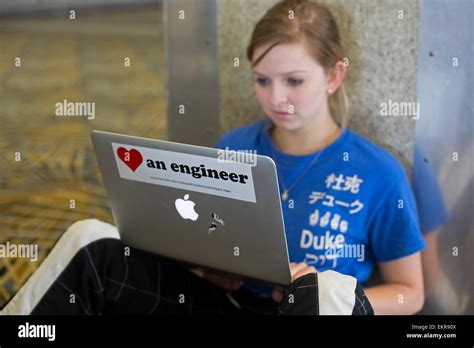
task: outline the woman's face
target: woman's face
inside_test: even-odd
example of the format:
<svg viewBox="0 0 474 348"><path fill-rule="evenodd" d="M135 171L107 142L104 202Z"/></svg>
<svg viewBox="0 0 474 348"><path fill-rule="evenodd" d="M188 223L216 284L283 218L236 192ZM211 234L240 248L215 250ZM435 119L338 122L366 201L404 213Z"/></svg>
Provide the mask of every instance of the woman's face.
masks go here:
<svg viewBox="0 0 474 348"><path fill-rule="evenodd" d="M323 117L322 112L327 111L327 94L328 84L324 70L307 51L302 43L280 44L271 49L253 70L254 76L256 96L265 113L274 123L278 127L290 131L296 131L316 121L318 117ZM253 59L259 57L270 45L266 45L255 48Z"/></svg>

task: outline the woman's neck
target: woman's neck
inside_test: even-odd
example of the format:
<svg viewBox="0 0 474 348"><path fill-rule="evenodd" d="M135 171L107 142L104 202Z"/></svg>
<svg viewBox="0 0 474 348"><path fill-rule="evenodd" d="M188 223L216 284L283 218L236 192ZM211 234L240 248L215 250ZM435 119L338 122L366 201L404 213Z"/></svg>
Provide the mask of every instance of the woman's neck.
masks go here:
<svg viewBox="0 0 474 348"><path fill-rule="evenodd" d="M323 121L310 126L309 125L300 130L294 131L289 131L273 126L270 130L270 135L273 142L277 147L281 151L288 154L297 155L306 155L320 150L326 147L335 141L339 136L342 130L333 120L329 115L329 118Z"/></svg>

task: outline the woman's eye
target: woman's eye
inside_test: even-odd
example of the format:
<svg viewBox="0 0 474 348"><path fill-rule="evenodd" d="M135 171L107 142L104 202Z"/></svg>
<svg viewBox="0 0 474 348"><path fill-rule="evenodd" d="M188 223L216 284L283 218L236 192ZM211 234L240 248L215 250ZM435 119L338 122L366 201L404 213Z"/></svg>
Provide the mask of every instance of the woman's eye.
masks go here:
<svg viewBox="0 0 474 348"><path fill-rule="evenodd" d="M303 84L303 80L290 78L289 80L288 78L288 84L292 86L297 86L301 84L302 82Z"/></svg>
<svg viewBox="0 0 474 348"><path fill-rule="evenodd" d="M261 86L267 86L268 84L268 80L265 78L257 78L255 81Z"/></svg>

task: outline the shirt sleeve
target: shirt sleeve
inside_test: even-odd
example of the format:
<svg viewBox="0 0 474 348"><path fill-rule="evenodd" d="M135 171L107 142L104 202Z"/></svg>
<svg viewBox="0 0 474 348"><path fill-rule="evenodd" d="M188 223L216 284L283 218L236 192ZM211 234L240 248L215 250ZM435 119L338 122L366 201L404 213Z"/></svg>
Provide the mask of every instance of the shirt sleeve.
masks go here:
<svg viewBox="0 0 474 348"><path fill-rule="evenodd" d="M224 136L220 138L214 146L214 148L219 149L224 149L225 147L226 140L225 139L225 134Z"/></svg>
<svg viewBox="0 0 474 348"><path fill-rule="evenodd" d="M420 230L416 203L406 175L403 174L399 180L397 180L379 204L376 210L369 228L370 243L373 254L376 260L380 262L389 261L413 254L421 250L426 246Z"/></svg>
<svg viewBox="0 0 474 348"><path fill-rule="evenodd" d="M220 149L230 148L231 140L231 132L226 132L217 142L214 146L215 148Z"/></svg>

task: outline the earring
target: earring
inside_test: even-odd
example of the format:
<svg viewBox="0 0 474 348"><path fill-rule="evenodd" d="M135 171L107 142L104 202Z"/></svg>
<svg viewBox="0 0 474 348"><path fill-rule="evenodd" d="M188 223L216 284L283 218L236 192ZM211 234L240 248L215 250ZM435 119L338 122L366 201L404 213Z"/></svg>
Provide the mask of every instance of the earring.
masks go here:
<svg viewBox="0 0 474 348"><path fill-rule="evenodd" d="M330 96L333 92L334 91L330 88L328 88L327 91Z"/></svg>

